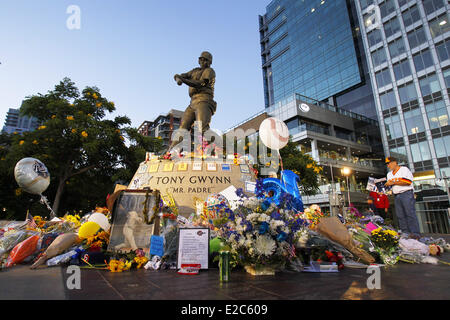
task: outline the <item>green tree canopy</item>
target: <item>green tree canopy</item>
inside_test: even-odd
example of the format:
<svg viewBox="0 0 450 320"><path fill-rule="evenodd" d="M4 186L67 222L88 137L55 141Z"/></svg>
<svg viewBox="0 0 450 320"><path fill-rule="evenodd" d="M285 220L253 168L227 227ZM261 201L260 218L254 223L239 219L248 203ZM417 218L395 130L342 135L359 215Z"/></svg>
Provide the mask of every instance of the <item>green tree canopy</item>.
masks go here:
<svg viewBox="0 0 450 320"><path fill-rule="evenodd" d="M143 159L146 151L158 152L162 147L162 140L141 136L135 128L130 127L131 120L125 116L119 116L108 120L107 115L115 111L115 104L102 95L97 87L86 87L81 93L70 79L64 78L53 90L44 95L39 94L28 97L22 103L21 114L38 118L40 125L37 130L19 135L3 136L4 151L0 150L4 163L2 174L13 175L14 164L23 157L35 157L45 163L51 174L51 184L46 194L53 203L53 210L57 212L61 210L84 210L90 206L103 204L107 194L111 192L115 180L129 181ZM19 193L15 183L15 197Z"/></svg>

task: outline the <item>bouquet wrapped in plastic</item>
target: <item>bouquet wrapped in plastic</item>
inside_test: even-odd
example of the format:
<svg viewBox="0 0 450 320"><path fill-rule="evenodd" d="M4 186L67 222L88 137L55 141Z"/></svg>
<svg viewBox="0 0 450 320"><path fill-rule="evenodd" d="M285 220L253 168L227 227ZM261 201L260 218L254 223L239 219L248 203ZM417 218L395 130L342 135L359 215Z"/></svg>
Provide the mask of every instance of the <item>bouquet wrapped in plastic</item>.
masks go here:
<svg viewBox="0 0 450 320"><path fill-rule="evenodd" d="M11 250L18 244L24 240L28 237L28 233L25 231L20 231L12 230L7 232L6 232L0 240L0 256L1 256L5 253Z"/></svg>

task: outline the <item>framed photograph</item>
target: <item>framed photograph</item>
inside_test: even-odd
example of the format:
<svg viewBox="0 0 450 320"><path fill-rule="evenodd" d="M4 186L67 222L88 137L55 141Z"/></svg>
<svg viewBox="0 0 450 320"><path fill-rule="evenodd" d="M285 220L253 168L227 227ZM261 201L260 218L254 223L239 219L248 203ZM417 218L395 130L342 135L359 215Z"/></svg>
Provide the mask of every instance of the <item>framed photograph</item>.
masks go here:
<svg viewBox="0 0 450 320"><path fill-rule="evenodd" d="M227 172L231 172L231 164L223 164L221 165L222 171Z"/></svg>
<svg viewBox="0 0 450 320"><path fill-rule="evenodd" d="M149 167L148 172L153 173L158 172L159 164L159 160L158 162L154 162L149 165Z"/></svg>
<svg viewBox="0 0 450 320"><path fill-rule="evenodd" d="M217 171L217 164L213 162L207 162L206 165L206 170L209 171Z"/></svg>
<svg viewBox="0 0 450 320"><path fill-rule="evenodd" d="M180 228L179 231L177 267L179 270L181 267L181 265L190 264L200 264L202 269L208 269L209 255L209 246L210 232L209 228Z"/></svg>
<svg viewBox="0 0 450 320"><path fill-rule="evenodd" d="M174 163L172 162L166 162L168 163L164 163L163 168L163 172L172 172L174 167Z"/></svg>
<svg viewBox="0 0 450 320"><path fill-rule="evenodd" d="M248 181L252 180L252 175L250 174L242 174L240 180L241 181L245 182Z"/></svg>
<svg viewBox="0 0 450 320"><path fill-rule="evenodd" d="M250 169L249 169L248 165L244 164L240 164L240 169L241 173L249 174L250 173Z"/></svg>
<svg viewBox="0 0 450 320"><path fill-rule="evenodd" d="M177 167L177 171L187 171L188 169L188 164L186 163L179 163Z"/></svg>
<svg viewBox="0 0 450 320"><path fill-rule="evenodd" d="M202 171L202 162L193 162L192 167L192 171Z"/></svg>
<svg viewBox="0 0 450 320"><path fill-rule="evenodd" d="M255 193L256 187L256 182L248 181L246 181L245 184L245 192Z"/></svg>
<svg viewBox="0 0 450 320"><path fill-rule="evenodd" d="M147 253L150 248L150 240L153 233L154 224L150 224L160 201L159 192L155 191L151 191L146 197L146 190L124 190L117 200L113 210L113 221L111 231L110 242L108 246L108 251L114 251L127 252L141 248ZM144 207L145 203L148 210L146 216L144 213Z"/></svg>

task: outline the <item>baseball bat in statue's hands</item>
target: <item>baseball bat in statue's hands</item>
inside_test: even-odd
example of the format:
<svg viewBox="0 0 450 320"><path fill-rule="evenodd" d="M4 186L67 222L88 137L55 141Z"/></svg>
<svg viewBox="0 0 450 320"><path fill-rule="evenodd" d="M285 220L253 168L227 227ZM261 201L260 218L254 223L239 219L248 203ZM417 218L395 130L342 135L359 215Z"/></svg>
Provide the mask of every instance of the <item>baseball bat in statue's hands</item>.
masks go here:
<svg viewBox="0 0 450 320"><path fill-rule="evenodd" d="M181 86L183 82L181 76L177 74L174 76L174 78L175 80L179 86Z"/></svg>

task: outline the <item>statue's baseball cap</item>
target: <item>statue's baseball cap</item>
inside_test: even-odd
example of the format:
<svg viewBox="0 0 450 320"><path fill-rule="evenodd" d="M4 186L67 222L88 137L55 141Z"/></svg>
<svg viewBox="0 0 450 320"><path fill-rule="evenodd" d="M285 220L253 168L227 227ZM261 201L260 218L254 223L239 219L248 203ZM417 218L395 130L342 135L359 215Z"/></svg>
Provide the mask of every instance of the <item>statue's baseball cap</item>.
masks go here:
<svg viewBox="0 0 450 320"><path fill-rule="evenodd" d="M211 64L213 59L213 58L211 53L210 53L206 51L205 51L203 52L202 52L199 58L204 58L210 62Z"/></svg>
<svg viewBox="0 0 450 320"><path fill-rule="evenodd" d="M385 164L387 164L391 162L398 162L398 160L394 157L387 157L385 160Z"/></svg>

